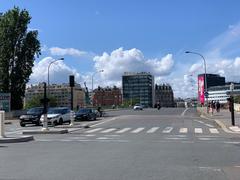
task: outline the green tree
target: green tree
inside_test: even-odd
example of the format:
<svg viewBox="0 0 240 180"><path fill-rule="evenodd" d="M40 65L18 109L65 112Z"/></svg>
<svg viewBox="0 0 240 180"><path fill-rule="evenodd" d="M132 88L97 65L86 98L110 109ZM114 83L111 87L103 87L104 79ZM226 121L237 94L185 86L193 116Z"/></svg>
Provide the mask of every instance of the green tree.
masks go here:
<svg viewBox="0 0 240 180"><path fill-rule="evenodd" d="M34 97L30 99L32 100L27 101L25 105L25 109L28 109L34 107L38 107L43 106L40 101L43 97L44 96L38 95L34 96L32 96ZM52 96L48 97L50 101L49 102L49 107L53 107L57 105L56 100L56 98Z"/></svg>
<svg viewBox="0 0 240 180"><path fill-rule="evenodd" d="M25 92L26 83L29 81L29 77L32 72L32 66L33 68L35 58L41 54L40 49L40 43L38 39L38 31L34 31L28 30L28 26L30 22L31 18L27 10L21 10L17 6L10 10L3 14L0 18L0 80L1 78L0 87L0 92L11 92L11 109L21 109L23 106L23 99Z"/></svg>
<svg viewBox="0 0 240 180"><path fill-rule="evenodd" d="M239 95L234 97L234 102L236 103L240 103L240 96Z"/></svg>

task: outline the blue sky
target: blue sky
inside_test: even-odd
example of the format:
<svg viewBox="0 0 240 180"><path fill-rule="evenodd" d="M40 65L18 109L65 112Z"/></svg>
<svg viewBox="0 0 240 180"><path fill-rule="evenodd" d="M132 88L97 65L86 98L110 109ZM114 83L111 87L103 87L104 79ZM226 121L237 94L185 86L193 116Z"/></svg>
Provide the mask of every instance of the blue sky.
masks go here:
<svg viewBox="0 0 240 180"><path fill-rule="evenodd" d="M161 83L169 83L173 86L176 96L180 96L184 97L196 95L195 93L189 94L192 87L196 92L196 74L202 72L202 62L200 58L193 55L183 53L187 50L196 51L202 53L208 61L208 71L215 73L219 73L227 77L228 80L240 81L240 79L237 71L240 41L239 29L240 15L239 11L240 1L234 0L164 0L124 0L120 1L106 0L70 0L66 1L48 0L35 1L31 0L0 0L0 12L4 12L11 8L15 5L28 10L32 16L32 20L29 29L39 29L39 36L43 49L42 56L36 61L34 71L30 83L36 83L45 80L45 70L48 63L54 58L65 57L64 62L60 62L54 66L51 72L51 81L56 83L65 82L68 80L67 74L75 74L80 84L86 81L90 86L91 74L104 68L104 72L96 75L96 85L111 85L116 84L121 86L121 74L124 71L140 71L144 70L152 72L155 76L156 82ZM228 73L236 70L236 73L232 75ZM108 54L103 55L104 51ZM228 69L232 66L233 69Z"/></svg>

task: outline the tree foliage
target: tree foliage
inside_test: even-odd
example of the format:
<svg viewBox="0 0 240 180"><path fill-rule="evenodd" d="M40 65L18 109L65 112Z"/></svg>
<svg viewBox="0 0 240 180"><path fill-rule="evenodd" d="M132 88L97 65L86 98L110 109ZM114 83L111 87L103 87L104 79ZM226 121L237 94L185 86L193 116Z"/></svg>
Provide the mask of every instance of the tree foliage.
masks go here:
<svg viewBox="0 0 240 180"><path fill-rule="evenodd" d="M30 31L28 28L31 18L27 10L21 10L15 6L14 8L10 10L3 14L0 18L0 81L0 92L11 92L11 109L21 109L23 105L23 99L25 92L26 83L27 83L32 72L32 66L33 68L35 58L40 55L40 43L38 39L38 30Z"/></svg>
<svg viewBox="0 0 240 180"><path fill-rule="evenodd" d="M35 95L37 96L33 96L33 98L25 103L25 107L23 108L27 109L35 107L43 106L43 104L41 104L40 100L43 99L43 96L39 95ZM57 105L56 98L52 96L48 97L49 99L49 107L55 107Z"/></svg>

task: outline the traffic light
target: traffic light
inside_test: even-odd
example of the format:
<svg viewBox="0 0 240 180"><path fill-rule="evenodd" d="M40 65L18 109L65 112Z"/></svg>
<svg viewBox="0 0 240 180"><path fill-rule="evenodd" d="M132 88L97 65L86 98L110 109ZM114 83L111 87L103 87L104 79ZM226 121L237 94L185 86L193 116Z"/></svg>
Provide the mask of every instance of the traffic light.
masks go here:
<svg viewBox="0 0 240 180"><path fill-rule="evenodd" d="M70 75L69 77L69 81L70 87L74 87L75 85L74 79L74 75Z"/></svg>

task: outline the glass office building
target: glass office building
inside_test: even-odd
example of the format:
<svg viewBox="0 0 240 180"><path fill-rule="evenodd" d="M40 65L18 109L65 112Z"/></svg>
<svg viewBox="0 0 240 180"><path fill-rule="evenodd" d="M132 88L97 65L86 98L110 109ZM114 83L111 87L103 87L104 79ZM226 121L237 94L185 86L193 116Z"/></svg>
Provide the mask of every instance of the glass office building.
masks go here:
<svg viewBox="0 0 240 180"><path fill-rule="evenodd" d="M130 101L136 103L140 103L148 107L153 107L154 99L154 77L149 73L144 72L138 73L129 72L125 72L123 76L122 77L122 83L123 97L123 101Z"/></svg>

